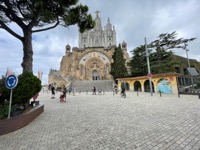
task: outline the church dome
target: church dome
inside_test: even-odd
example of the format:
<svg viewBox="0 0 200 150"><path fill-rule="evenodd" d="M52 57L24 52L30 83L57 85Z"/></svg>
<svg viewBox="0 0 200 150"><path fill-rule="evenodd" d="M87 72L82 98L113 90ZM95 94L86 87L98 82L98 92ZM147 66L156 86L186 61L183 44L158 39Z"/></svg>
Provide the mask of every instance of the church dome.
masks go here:
<svg viewBox="0 0 200 150"><path fill-rule="evenodd" d="M122 44L122 48L126 48L127 45L123 40Z"/></svg>
<svg viewBox="0 0 200 150"><path fill-rule="evenodd" d="M71 48L69 44L67 44L66 47L66 52L69 52Z"/></svg>

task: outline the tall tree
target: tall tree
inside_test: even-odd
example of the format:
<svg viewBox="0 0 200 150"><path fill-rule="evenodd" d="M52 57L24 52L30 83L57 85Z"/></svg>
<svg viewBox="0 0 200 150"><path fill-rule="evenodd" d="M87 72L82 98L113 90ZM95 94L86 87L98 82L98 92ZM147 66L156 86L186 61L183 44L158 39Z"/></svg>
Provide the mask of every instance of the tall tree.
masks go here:
<svg viewBox="0 0 200 150"><path fill-rule="evenodd" d="M151 53L149 58L150 58L151 73L154 74L158 74L162 73L173 72L175 71L175 67L178 63L176 59L173 58L175 57L173 52L172 51L168 51L161 49L163 50L159 50L159 54L158 52L155 52Z"/></svg>
<svg viewBox="0 0 200 150"><path fill-rule="evenodd" d="M189 42L190 42L196 39L197 38L193 38L187 39L181 38L177 39L176 35L178 34L176 32L172 32L172 33L159 34L158 39L150 43L148 46L150 54L149 58L150 60L151 73L154 74L162 73L171 72L175 71L175 67L178 63L176 59L172 50L176 48L181 48L185 49ZM128 64L130 68L131 68L132 76L137 76L146 75L147 73L147 65L145 48L142 44L142 46L138 47L132 51L133 56ZM153 47L154 51L152 49Z"/></svg>
<svg viewBox="0 0 200 150"><path fill-rule="evenodd" d="M163 49L166 50L170 50L176 48L183 48L184 50L185 46L188 46L188 43L196 39L197 38L188 38L190 39L181 38L177 39L177 34L175 30L174 32L170 33L168 33L160 34L155 41L151 42L149 45L149 47L154 48L158 51Z"/></svg>
<svg viewBox="0 0 200 150"><path fill-rule="evenodd" d="M127 69L125 65L125 60L123 56L123 52L121 48L121 47L120 43L119 46L115 48L115 50L112 57L113 61L111 64L111 70L110 74L113 76L114 80L118 78L122 78L127 76L128 72L127 74Z"/></svg>
<svg viewBox="0 0 200 150"><path fill-rule="evenodd" d="M138 76L143 76L147 74L148 73L147 68L146 54L145 47L146 46L142 45L136 48L132 51L131 51L133 56L132 57L128 63L129 68L130 66L131 74L133 77Z"/></svg>
<svg viewBox="0 0 200 150"><path fill-rule="evenodd" d="M86 29L89 29L93 28L95 23L91 15L87 13L89 7L77 4L79 0L0 0L0 28L5 30L13 36L21 41L23 46L23 59L22 64L23 72L32 72L33 51L32 46L32 34L34 33L52 29L60 25L67 27L71 25L77 24L81 33ZM9 28L9 23L13 23L13 22L17 24L22 30L22 35L16 33L10 26Z"/></svg>
<svg viewBox="0 0 200 150"><path fill-rule="evenodd" d="M179 63L174 58L172 50L175 49L181 48L185 50L188 45L188 43L196 39L197 38L191 38L187 39L183 38L178 38L177 40L177 34L175 31L171 33L168 33L160 34L157 39L149 44L149 47L154 48L156 51L157 52L152 55L155 57L151 57L152 59L150 60L154 63L152 65L152 70L157 73L162 73L166 72L175 71L175 66Z"/></svg>

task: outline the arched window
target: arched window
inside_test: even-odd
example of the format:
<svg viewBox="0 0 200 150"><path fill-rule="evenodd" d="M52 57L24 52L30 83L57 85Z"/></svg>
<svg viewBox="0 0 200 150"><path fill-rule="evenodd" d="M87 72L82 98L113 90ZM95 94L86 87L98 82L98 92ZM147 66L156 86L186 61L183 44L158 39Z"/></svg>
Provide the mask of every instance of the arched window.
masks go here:
<svg viewBox="0 0 200 150"><path fill-rule="evenodd" d="M80 71L81 77L83 75L83 71L84 69L82 65Z"/></svg>

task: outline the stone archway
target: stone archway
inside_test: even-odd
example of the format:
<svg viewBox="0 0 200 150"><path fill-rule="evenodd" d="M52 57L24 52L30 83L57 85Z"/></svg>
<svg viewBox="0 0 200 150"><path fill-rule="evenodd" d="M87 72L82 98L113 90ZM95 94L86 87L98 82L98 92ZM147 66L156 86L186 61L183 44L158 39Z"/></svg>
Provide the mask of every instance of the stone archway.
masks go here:
<svg viewBox="0 0 200 150"><path fill-rule="evenodd" d="M149 80L146 80L144 83L144 92L150 92L150 87ZM155 83L151 82L152 86L152 92L155 92L154 88L154 84Z"/></svg>
<svg viewBox="0 0 200 150"><path fill-rule="evenodd" d="M135 81L134 84L134 91L142 91L141 84L139 81Z"/></svg>
<svg viewBox="0 0 200 150"><path fill-rule="evenodd" d="M128 82L122 82L121 85L121 90L123 86L127 92L128 91L130 90L130 86Z"/></svg>
<svg viewBox="0 0 200 150"><path fill-rule="evenodd" d="M94 69L92 72L92 79L95 80L100 80L99 72L98 71Z"/></svg>
<svg viewBox="0 0 200 150"><path fill-rule="evenodd" d="M91 80L95 80L110 79L110 73L109 75L110 67L110 62L106 55L101 52L97 52L99 51L95 52L90 52L84 55L81 59L79 63L80 73L82 76L81 75L81 79ZM81 73L81 69L83 66L84 74L82 74Z"/></svg>

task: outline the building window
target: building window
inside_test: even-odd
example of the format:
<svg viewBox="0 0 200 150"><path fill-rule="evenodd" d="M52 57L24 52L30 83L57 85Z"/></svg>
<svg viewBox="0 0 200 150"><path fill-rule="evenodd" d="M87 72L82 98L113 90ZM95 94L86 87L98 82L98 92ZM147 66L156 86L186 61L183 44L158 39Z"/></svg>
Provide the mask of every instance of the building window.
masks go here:
<svg viewBox="0 0 200 150"><path fill-rule="evenodd" d="M83 74L83 70L84 72L83 66L81 66L81 71L80 69L81 73L81 77Z"/></svg>
<svg viewBox="0 0 200 150"><path fill-rule="evenodd" d="M187 68L185 68L183 69L184 75L188 75L188 71Z"/></svg>
<svg viewBox="0 0 200 150"><path fill-rule="evenodd" d="M180 68L179 67L175 67L175 69L176 73L180 73Z"/></svg>

